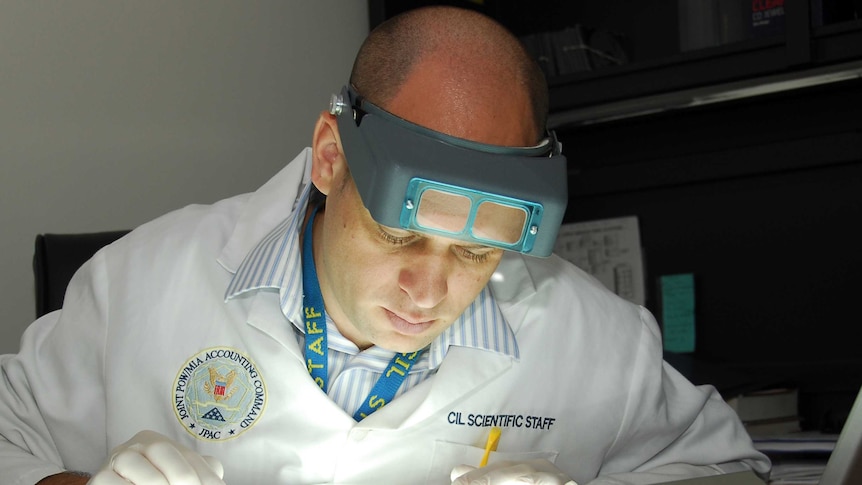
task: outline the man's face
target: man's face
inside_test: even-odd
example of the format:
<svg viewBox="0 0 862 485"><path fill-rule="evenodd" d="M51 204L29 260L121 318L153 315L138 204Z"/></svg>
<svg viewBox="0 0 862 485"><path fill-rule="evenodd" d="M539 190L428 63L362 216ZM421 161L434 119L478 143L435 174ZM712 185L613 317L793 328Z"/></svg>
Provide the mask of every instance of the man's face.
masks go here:
<svg viewBox="0 0 862 485"><path fill-rule="evenodd" d="M352 180L348 176L327 199L323 223L315 234L315 239L322 239L323 271L318 271L327 311L338 325L341 332L361 348L374 344L390 350L408 352L424 347L453 323L484 287L500 261L503 251L441 237L422 235L379 225L362 204Z"/></svg>
<svg viewBox="0 0 862 485"><path fill-rule="evenodd" d="M343 334L361 348L376 345L393 351L408 352L423 348L453 323L486 285L502 257L502 250L437 236L431 236L378 225L364 206L347 169L349 154L340 153L333 168L324 212L319 214L314 229L315 260L327 311ZM463 92L463 83L441 81L440 76L446 76L446 70L438 71L434 61L424 63L419 75L410 76L401 90L385 107L389 112L413 122L450 135L490 144L513 146L529 146L536 143L527 96L519 96L511 90L495 93L493 87L483 89L481 97ZM496 103L500 98L507 101L502 105Z"/></svg>

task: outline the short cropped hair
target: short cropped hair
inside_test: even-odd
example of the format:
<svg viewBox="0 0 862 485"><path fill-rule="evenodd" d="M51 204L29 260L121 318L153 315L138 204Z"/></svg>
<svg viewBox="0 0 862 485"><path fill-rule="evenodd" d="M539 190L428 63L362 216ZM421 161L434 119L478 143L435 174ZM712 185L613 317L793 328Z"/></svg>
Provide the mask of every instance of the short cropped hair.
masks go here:
<svg viewBox="0 0 862 485"><path fill-rule="evenodd" d="M536 61L530 56L516 37L499 23L478 12L459 8L438 6L414 9L388 19L371 32L359 50L349 80L357 92L373 103L385 109L387 104L398 92L415 66L428 55L442 52L453 53L464 52L467 60L472 55L492 60L500 69L512 73L511 78L499 82L513 82L513 88L525 90L531 104L537 140L543 138L546 131L548 108L548 91L544 74Z"/></svg>

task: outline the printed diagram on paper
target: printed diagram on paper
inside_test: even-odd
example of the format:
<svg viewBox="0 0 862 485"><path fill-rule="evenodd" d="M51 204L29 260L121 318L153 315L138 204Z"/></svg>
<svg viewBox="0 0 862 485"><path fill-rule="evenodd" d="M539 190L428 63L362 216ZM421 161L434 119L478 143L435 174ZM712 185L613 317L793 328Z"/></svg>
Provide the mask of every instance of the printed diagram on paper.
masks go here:
<svg viewBox="0 0 862 485"><path fill-rule="evenodd" d="M597 278L610 289L623 298L641 305L645 305L644 273L637 216L564 224L560 229L555 248L555 253Z"/></svg>

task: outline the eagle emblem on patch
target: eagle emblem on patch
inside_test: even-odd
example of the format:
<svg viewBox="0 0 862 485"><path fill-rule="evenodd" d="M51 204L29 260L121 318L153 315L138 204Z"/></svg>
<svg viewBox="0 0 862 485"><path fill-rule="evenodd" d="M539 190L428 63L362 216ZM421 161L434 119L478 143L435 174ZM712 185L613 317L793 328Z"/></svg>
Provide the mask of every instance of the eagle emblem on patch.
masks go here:
<svg viewBox="0 0 862 485"><path fill-rule="evenodd" d="M235 437L251 428L262 416L266 403L266 387L257 367L249 357L235 349L218 347L204 350L193 356L182 365L174 382L173 405L177 418L186 431L202 440L219 441Z"/></svg>

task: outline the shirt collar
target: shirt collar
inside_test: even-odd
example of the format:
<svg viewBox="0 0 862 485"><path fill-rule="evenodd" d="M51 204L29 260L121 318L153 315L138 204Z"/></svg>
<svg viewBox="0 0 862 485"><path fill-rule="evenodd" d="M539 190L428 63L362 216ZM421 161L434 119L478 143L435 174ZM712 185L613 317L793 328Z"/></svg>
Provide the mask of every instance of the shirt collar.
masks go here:
<svg viewBox="0 0 862 485"><path fill-rule="evenodd" d="M225 295L226 301L244 293L257 290L270 289L279 291L282 312L300 331L304 331L302 323L302 282L300 237L311 186L307 185L302 192L291 215L279 224L254 247L246 256L228 285ZM450 346L458 346L500 353L519 360L519 350L514 333L502 314L487 285L455 322L432 342L429 349L429 364L432 369L440 365ZM328 327L330 332L336 327L332 325Z"/></svg>
<svg viewBox="0 0 862 485"><path fill-rule="evenodd" d="M306 210L311 187L310 183L304 187L291 214L267 234L245 257L228 285L225 295L226 301L249 291L264 289L272 289L279 290L283 310L287 301L292 301L298 298L300 304L295 307L295 315L284 312L289 319L300 318L302 288L301 279L301 248L299 244L299 235Z"/></svg>

